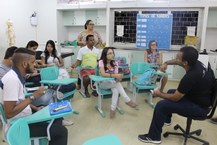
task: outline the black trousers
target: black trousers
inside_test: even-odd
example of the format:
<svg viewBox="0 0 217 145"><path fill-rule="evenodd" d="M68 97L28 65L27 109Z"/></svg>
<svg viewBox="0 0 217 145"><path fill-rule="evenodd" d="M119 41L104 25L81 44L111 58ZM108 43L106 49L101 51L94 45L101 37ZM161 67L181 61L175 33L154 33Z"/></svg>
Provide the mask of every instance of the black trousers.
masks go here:
<svg viewBox="0 0 217 145"><path fill-rule="evenodd" d="M40 84L41 79L40 75L36 75L38 76L28 77L30 78L26 79L26 82L31 82L35 83L32 85L28 85L28 87L32 87L41 86L41 82Z"/></svg>
<svg viewBox="0 0 217 145"><path fill-rule="evenodd" d="M68 135L68 131L63 125L62 127L62 122L63 118L59 118L59 119L54 120L53 124L51 125L50 132L51 140L49 141L49 145L67 145ZM47 136L47 127L49 123L47 122L41 122L37 123L29 124L30 132L30 137L40 137Z"/></svg>
<svg viewBox="0 0 217 145"><path fill-rule="evenodd" d="M164 122L170 122L173 113L179 114L179 115L187 117L206 116L209 111L209 109L207 108L203 108L196 104L190 101L185 97L184 97L179 100L180 101L175 102L168 100L162 100L157 103L155 107L153 116L150 128L149 129L149 137L154 140L161 140L162 126L163 128Z"/></svg>

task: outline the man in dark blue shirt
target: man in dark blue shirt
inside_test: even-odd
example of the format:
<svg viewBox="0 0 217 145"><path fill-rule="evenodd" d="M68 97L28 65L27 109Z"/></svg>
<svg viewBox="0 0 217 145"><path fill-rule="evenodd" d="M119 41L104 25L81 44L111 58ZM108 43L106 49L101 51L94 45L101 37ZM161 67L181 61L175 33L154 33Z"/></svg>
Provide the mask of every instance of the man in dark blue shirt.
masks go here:
<svg viewBox="0 0 217 145"><path fill-rule="evenodd" d="M186 74L184 76L181 80L177 89L174 93L163 93L158 89L153 91L153 95L160 97L165 99L160 101L156 105L154 112L153 117L150 128L148 134L143 134L138 136L138 139L146 143L153 143L157 144L161 143L161 138L162 128L165 122L167 124L171 123L171 118L173 113L175 113L188 117L188 116L193 117L206 116L209 111L209 106L211 106L211 94L212 88L215 78L212 70L209 66L208 68L202 63L198 59L198 52L195 48L191 47L184 47L180 49L177 55L177 59L168 61L164 63L162 67L166 68L168 64L169 65L180 65L186 70Z"/></svg>

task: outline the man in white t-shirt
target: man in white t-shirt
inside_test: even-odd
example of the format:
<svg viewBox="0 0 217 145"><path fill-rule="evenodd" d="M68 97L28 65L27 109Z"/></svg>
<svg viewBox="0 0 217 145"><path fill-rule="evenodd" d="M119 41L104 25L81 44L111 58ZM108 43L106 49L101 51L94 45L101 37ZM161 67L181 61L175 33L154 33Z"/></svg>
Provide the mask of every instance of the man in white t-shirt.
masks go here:
<svg viewBox="0 0 217 145"><path fill-rule="evenodd" d="M80 74L83 79L83 83L85 91L85 93L86 97L90 97L90 95L88 91L88 85L90 84L90 80L89 75L94 75L95 73L95 69L97 65L97 61L99 60L100 56L100 50L94 47L94 36L92 35L88 35L86 38L86 46L81 48L78 53L77 58L77 62L76 60L75 64L72 64L72 68L74 68L80 65L82 66L80 67L91 67L87 69L82 69L80 73ZM97 92L96 94L95 90L92 94L95 96L97 96ZM78 85L80 85L80 80L78 80Z"/></svg>
<svg viewBox="0 0 217 145"><path fill-rule="evenodd" d="M35 57L35 53L25 48L20 48L15 51L15 52L12 59L13 63L13 67L12 68L9 72L4 75L0 82L0 86L2 91L2 96L0 100L4 107L5 114L8 121L9 122L11 121L10 120L15 118L19 118L31 115L32 113L30 106L31 102L36 99L41 97L45 92L46 89L44 87L40 87L37 91L33 92L32 96L25 98L24 90L25 76L27 73L31 73L34 71ZM63 126L62 125L62 119L58 119L56 120L55 120L50 129L51 140L49 141L49 145L57 145L55 144L67 145L67 138L68 134L67 129ZM30 132L30 137L35 137L46 136L47 134L47 129L48 123L46 122L41 122L37 123L29 124Z"/></svg>

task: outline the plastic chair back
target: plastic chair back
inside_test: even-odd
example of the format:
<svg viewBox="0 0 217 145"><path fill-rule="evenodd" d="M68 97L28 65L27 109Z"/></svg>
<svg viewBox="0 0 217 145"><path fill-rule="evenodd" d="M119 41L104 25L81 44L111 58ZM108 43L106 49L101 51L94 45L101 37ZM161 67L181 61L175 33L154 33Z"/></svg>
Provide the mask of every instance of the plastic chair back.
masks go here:
<svg viewBox="0 0 217 145"><path fill-rule="evenodd" d="M44 52L42 51L36 51L36 60L41 60L41 54Z"/></svg>
<svg viewBox="0 0 217 145"><path fill-rule="evenodd" d="M2 104L0 102L0 117L3 125L2 128L2 137L3 141L6 141L5 130L6 125L7 123L7 119L5 115L4 109Z"/></svg>
<svg viewBox="0 0 217 145"><path fill-rule="evenodd" d="M101 75L99 73L99 67L98 65L95 69L95 75L97 76Z"/></svg>
<svg viewBox="0 0 217 145"><path fill-rule="evenodd" d="M30 141L30 137L29 128L27 123L24 119L20 118L22 119L19 119L13 123L11 127L9 129L7 134L7 138L9 145L29 145Z"/></svg>
<svg viewBox="0 0 217 145"><path fill-rule="evenodd" d="M207 117L208 119L212 118L212 117L214 114L216 109L217 103L217 80L215 80L215 83L213 87L212 94L212 101L211 99L212 103L211 107L212 107L210 112Z"/></svg>
<svg viewBox="0 0 217 145"><path fill-rule="evenodd" d="M140 74L144 73L145 69L150 68L150 65L148 63L144 62L135 62L130 65L131 74L134 75Z"/></svg>
<svg viewBox="0 0 217 145"><path fill-rule="evenodd" d="M41 80L54 80L58 79L59 74L59 70L57 66L53 66L49 67L43 68L40 70Z"/></svg>
<svg viewBox="0 0 217 145"><path fill-rule="evenodd" d="M113 134L109 135L108 135L92 139L89 140L84 143L83 145L123 145L119 139L116 135L111 135Z"/></svg>
<svg viewBox="0 0 217 145"><path fill-rule="evenodd" d="M10 145L24 145L26 144L22 144L22 140L21 139L23 138L20 138L21 142L19 142L20 144L16 144L19 143L16 141L15 143L16 137L14 141L14 139L11 139L11 143L7 140L8 138L8 136L6 140L5 128L7 123L7 119L5 115L4 109L2 104L0 102L0 116L3 124L2 131L2 137L3 141L7 142L8 141ZM33 137L35 138L30 138L31 140L31 145L38 145L36 144L42 145L46 145L48 144L48 140L47 137ZM29 133L25 131L24 131L24 133ZM29 131L29 127L28 130L26 131ZM13 123L12 127L14 125ZM15 134L17 133L15 132L14 132ZM22 126L21 128L23 129ZM29 145L29 140L28 143ZM15 122L17 122L16 120ZM19 140L19 137L18 138Z"/></svg>
<svg viewBox="0 0 217 145"><path fill-rule="evenodd" d="M0 113L2 122L4 124L8 123L7 122L7 121L4 111L3 105L0 103L0 111L1 115Z"/></svg>

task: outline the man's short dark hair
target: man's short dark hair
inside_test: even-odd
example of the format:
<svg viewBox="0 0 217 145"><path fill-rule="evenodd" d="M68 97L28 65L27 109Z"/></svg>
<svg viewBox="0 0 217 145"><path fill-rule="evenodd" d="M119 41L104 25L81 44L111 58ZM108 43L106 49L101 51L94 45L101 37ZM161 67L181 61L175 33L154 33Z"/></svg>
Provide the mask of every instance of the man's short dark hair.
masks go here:
<svg viewBox="0 0 217 145"><path fill-rule="evenodd" d="M88 41L90 37L94 37L94 35L87 35L86 37L86 41Z"/></svg>
<svg viewBox="0 0 217 145"><path fill-rule="evenodd" d="M4 59L8 59L8 58L12 57L15 51L15 50L19 49L15 46L14 46L7 48L7 49L5 53Z"/></svg>
<svg viewBox="0 0 217 145"><path fill-rule="evenodd" d="M32 51L22 47L19 48L14 52L15 54L20 53L24 54L35 55L35 52Z"/></svg>
<svg viewBox="0 0 217 145"><path fill-rule="evenodd" d="M179 51L183 53L182 60L183 61L187 61L189 66L194 66L196 63L197 62L199 53L198 52L195 48L190 46L185 46L187 47L183 47L180 49L181 50Z"/></svg>
<svg viewBox="0 0 217 145"><path fill-rule="evenodd" d="M14 52L13 59L12 57L13 64L14 66L18 66L20 62L24 61L22 60L27 60L31 57L29 56L35 56L35 52L27 49L25 48L19 48Z"/></svg>

